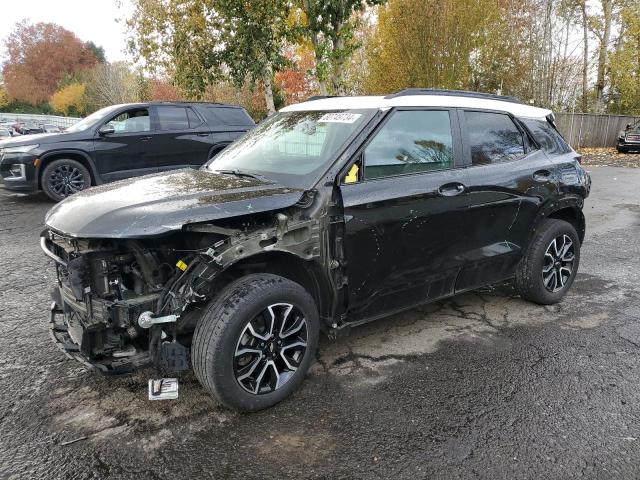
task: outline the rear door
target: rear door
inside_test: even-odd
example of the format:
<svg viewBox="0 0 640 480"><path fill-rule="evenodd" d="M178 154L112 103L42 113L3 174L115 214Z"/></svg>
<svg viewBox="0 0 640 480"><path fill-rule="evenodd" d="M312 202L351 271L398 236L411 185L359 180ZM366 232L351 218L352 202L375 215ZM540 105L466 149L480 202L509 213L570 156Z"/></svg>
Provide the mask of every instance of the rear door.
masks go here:
<svg viewBox="0 0 640 480"><path fill-rule="evenodd" d="M466 172L461 166L461 149L456 113L447 109L399 109L389 113L355 159L355 167L349 166L341 186L345 223L345 251L347 267L350 318L355 320L373 317L452 293L457 275L463 266L466 247Z"/></svg>
<svg viewBox="0 0 640 480"><path fill-rule="evenodd" d="M187 167L197 168L207 162L211 143L206 123L190 106L178 105L154 105L153 110L155 115L158 131L156 158L157 168L161 171Z"/></svg>
<svg viewBox="0 0 640 480"><path fill-rule="evenodd" d="M457 282L457 291L501 281L511 276L525 246L540 205L557 193L557 189L553 169L545 153L534 144L521 124L508 114L503 112L466 110L460 112L467 170L470 208L469 213L469 249L466 255L468 263Z"/></svg>

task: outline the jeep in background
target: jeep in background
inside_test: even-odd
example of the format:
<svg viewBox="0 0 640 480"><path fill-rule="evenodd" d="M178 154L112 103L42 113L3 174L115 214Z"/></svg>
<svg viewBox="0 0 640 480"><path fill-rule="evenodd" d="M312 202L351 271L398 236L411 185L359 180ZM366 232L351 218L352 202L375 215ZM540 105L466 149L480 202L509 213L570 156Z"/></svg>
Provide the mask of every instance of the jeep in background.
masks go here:
<svg viewBox="0 0 640 480"><path fill-rule="evenodd" d="M243 108L224 104L173 102L153 102L110 106L92 114L58 134L29 135L0 143L0 176L7 189L28 192L33 192L42 189L52 200L57 201L91 186L125 178L185 167L198 168L233 141L256 125Z"/></svg>
<svg viewBox="0 0 640 480"><path fill-rule="evenodd" d="M192 368L203 387L225 406L248 411L266 408L284 399L300 385L316 353L320 330L331 335L411 307L510 279L522 298L542 305L560 302L576 277L585 230L583 203L590 190L590 177L580 164L580 156L559 136L551 112L507 98L466 92L411 89L387 96L320 98L283 108L198 170L186 169L97 187L64 200L49 211L40 245L55 262L57 275L50 318L53 338L66 354L107 374L125 373L149 366L174 374Z"/></svg>
<svg viewBox="0 0 640 480"><path fill-rule="evenodd" d="M620 132L616 148L619 153L627 153L633 151L640 151L640 119L638 121L632 124L628 124L624 130Z"/></svg>

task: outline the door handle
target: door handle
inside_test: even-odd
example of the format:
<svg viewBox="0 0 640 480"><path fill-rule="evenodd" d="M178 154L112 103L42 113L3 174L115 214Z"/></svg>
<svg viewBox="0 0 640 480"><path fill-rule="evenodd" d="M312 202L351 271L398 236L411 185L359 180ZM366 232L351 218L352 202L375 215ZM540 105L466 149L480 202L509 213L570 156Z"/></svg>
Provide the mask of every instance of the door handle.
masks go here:
<svg viewBox="0 0 640 480"><path fill-rule="evenodd" d="M141 137L141 141L145 142L150 140L151 138L152 140L152 136L144 136L146 137Z"/></svg>
<svg viewBox="0 0 640 480"><path fill-rule="evenodd" d="M198 136L203 137L208 137L209 135L209 133L205 132L201 133L197 133Z"/></svg>
<svg viewBox="0 0 640 480"><path fill-rule="evenodd" d="M454 183L450 183L442 185L438 189L439 194L443 196L453 196L458 195L464 192L466 188L463 184L455 182Z"/></svg>
<svg viewBox="0 0 640 480"><path fill-rule="evenodd" d="M542 169L544 170L539 170L535 172L534 172L533 176L532 176L535 181L544 182L544 181L548 181L551 176L551 172L548 170Z"/></svg>

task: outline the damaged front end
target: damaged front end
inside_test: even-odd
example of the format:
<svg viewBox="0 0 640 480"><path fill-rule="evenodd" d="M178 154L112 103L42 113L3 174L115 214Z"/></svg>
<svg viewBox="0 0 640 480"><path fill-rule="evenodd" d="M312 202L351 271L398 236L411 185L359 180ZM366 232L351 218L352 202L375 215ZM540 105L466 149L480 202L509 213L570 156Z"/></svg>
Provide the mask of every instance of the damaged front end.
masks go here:
<svg viewBox="0 0 640 480"><path fill-rule="evenodd" d="M53 339L67 355L106 374L123 374L147 367L154 367L163 372L181 372L189 369L189 351L195 326L204 306L226 282L234 278L228 271L230 266L257 254L272 251L293 253L300 259L311 260L320 256L319 222L315 220L293 220L286 213L267 213L244 224L190 224L175 232L157 237L133 239L107 238L76 238L48 230L41 236L41 245L45 253L56 262L57 283L52 292L51 322Z"/></svg>

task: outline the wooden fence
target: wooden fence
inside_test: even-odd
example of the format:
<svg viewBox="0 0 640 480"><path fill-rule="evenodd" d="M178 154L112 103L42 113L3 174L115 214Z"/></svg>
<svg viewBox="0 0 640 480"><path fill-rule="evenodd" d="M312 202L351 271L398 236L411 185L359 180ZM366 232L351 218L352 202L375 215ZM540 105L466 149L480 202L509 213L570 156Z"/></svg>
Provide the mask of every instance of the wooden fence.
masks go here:
<svg viewBox="0 0 640 480"><path fill-rule="evenodd" d="M575 148L586 147L615 147L619 132L624 129L627 124L636 122L640 117L613 115L587 114L578 113L555 113L556 123L559 130L570 145Z"/></svg>

